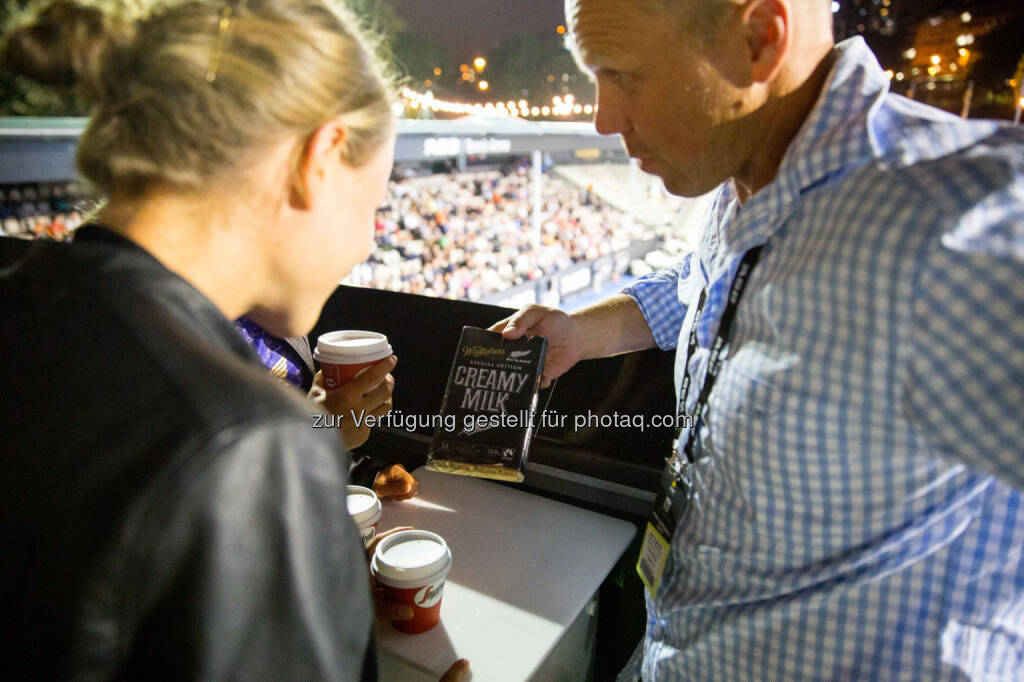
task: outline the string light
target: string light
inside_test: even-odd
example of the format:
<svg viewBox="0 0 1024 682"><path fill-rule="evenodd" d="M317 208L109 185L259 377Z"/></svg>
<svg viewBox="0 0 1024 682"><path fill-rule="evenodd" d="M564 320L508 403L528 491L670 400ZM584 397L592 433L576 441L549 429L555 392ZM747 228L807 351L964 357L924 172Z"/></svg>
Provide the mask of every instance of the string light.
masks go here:
<svg viewBox="0 0 1024 682"><path fill-rule="evenodd" d="M475 102L460 102L448 101L436 98L432 92L420 93L408 87L404 87L399 91L404 105L414 111L427 110L437 113L460 114L486 114L491 116L524 118L551 117L563 118L582 114L591 115L596 109L591 104L582 105L576 102L574 95L570 94L553 96L551 105L531 105L526 99L505 101ZM483 92L486 81L482 81L477 85Z"/></svg>

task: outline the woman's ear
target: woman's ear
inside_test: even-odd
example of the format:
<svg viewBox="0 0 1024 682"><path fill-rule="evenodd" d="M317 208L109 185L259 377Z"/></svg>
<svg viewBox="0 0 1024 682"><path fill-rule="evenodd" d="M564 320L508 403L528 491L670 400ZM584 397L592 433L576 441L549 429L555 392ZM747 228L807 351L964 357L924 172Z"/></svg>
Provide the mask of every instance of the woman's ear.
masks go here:
<svg viewBox="0 0 1024 682"><path fill-rule="evenodd" d="M310 135L301 151L295 170L290 200L293 206L307 210L313 207L316 197L320 195L325 184L331 179L336 167L343 163L343 153L348 134L347 129L340 120L334 119L319 127Z"/></svg>

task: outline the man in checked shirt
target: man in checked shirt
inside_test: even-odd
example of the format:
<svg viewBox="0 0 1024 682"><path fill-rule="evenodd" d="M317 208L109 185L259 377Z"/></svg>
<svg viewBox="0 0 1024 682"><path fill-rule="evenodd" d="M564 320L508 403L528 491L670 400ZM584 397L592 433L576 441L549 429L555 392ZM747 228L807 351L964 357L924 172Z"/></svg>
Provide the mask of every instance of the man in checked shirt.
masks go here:
<svg viewBox="0 0 1024 682"><path fill-rule="evenodd" d="M620 135L630 155L678 196L718 195L700 246L675 267L641 279L618 296L572 315L532 305L493 326L511 338L533 333L549 338L546 384L582 360L650 348L677 349L676 387L692 376L683 411L693 410L738 264L748 250L764 245L737 306L702 428L694 436L700 505L690 504L674 529L657 589L647 591L647 633L620 678L624 680L1024 679L1024 130L986 121L966 121L889 93L889 80L860 37L834 46L827 0L566 0L566 15L578 60L598 83L597 131ZM687 353L694 324L697 346Z"/></svg>

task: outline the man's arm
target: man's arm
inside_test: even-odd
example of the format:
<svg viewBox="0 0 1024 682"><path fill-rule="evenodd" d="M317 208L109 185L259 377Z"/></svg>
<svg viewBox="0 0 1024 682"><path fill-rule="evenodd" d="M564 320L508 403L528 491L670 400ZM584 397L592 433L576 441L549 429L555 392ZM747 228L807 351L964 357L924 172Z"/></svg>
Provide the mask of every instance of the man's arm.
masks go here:
<svg viewBox="0 0 1024 682"><path fill-rule="evenodd" d="M537 305L527 306L490 327L491 331L500 331L507 339L516 339L525 336L544 336L549 343L541 385L546 387L581 360L599 358L654 347L655 341L637 303L627 295L620 294L571 315L559 310Z"/></svg>
<svg viewBox="0 0 1024 682"><path fill-rule="evenodd" d="M506 338L515 339L524 336L544 336L548 341L548 351L542 383L545 387L581 360L601 358L656 347L669 350L675 347L679 329L686 311L678 299L677 290L679 279L690 275L690 264L694 257L692 253L677 266L640 279L622 293L570 315L558 310L532 304L491 326L490 330L502 332Z"/></svg>
<svg viewBox="0 0 1024 682"><path fill-rule="evenodd" d="M989 194L958 219L957 226L934 238L915 283L909 344L903 379L903 405L905 414L936 453L955 459L976 470L992 473L1019 490L1024 490L1024 420L1020 411L1024 402L1024 198L1024 164L1013 156L1016 167L1011 181Z"/></svg>

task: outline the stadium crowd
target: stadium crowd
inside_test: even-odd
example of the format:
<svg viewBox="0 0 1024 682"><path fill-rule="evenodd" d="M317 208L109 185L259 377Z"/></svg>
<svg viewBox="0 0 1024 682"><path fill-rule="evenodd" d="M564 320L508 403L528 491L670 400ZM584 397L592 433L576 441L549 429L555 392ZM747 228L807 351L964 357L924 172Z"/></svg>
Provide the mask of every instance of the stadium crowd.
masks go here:
<svg viewBox="0 0 1024 682"><path fill-rule="evenodd" d="M471 301L626 248L631 241L652 238L654 232L628 215L608 206L586 189L581 189L547 173L542 184L540 234L532 229L529 172L523 167L505 173L493 171L399 179L391 182L387 204L378 211L375 228L376 247L368 261L356 267L344 283L403 292Z"/></svg>
<svg viewBox="0 0 1024 682"><path fill-rule="evenodd" d="M497 170L409 177L395 176L389 186L388 200L377 212L375 227L375 249L368 260L354 269L344 283L394 291L456 299L475 300L621 250L633 241L653 238L653 229L603 202L594 194L548 172L543 178L539 235L532 228L531 184L528 168L520 167L504 173ZM67 239L83 221L81 206L91 204L82 188L72 184L64 186L25 186L4 188L0 210L0 227L6 235L32 238Z"/></svg>
<svg viewBox="0 0 1024 682"><path fill-rule="evenodd" d="M33 239L42 238L57 240L66 240L83 221L83 210L91 203L83 199L83 188L76 183L61 184L15 185L0 187L0 235Z"/></svg>

